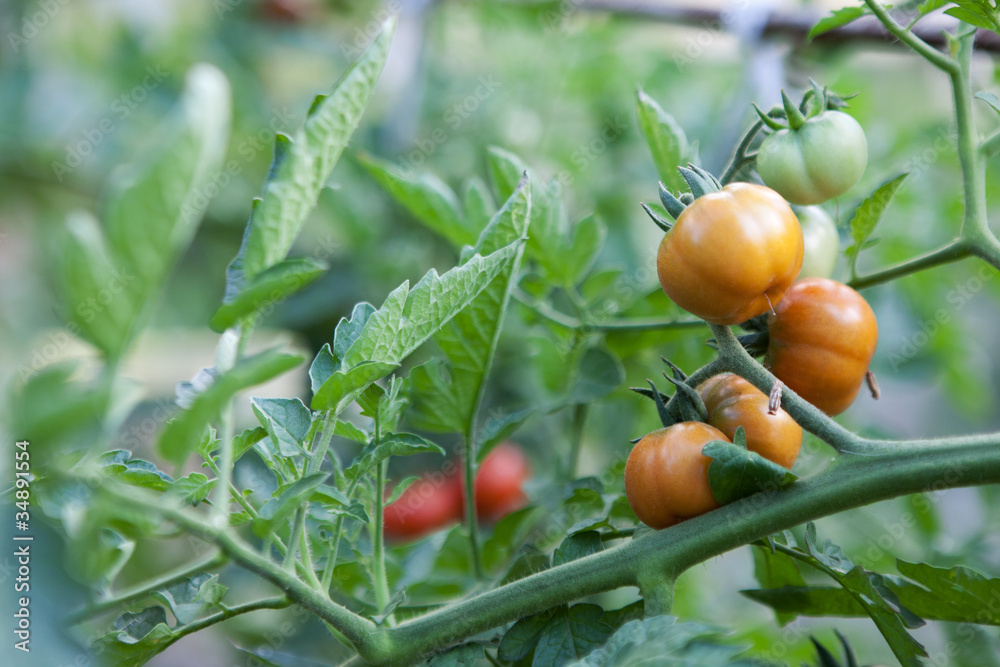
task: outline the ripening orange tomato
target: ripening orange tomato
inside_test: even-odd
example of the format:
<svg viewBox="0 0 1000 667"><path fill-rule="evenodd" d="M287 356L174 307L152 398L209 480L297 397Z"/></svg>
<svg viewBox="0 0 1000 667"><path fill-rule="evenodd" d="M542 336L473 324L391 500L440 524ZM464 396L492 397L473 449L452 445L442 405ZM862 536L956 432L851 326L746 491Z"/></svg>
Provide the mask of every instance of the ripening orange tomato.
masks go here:
<svg viewBox="0 0 1000 667"><path fill-rule="evenodd" d="M625 471L625 489L628 502L639 519L651 528L661 529L700 515L719 507L709 486L708 471L712 458L702 455L702 448L708 443L716 440L728 442L728 438L715 427L699 422L683 422L648 434L635 445L627 461Z"/></svg>
<svg viewBox="0 0 1000 667"><path fill-rule="evenodd" d="M848 286L833 280L822 278L809 278L797 282L786 292L785 297L768 318L769 342L765 363L777 378L803 398L830 416L840 414L853 403L863 383L877 345L878 329L876 318L870 306L860 294Z"/></svg>
<svg viewBox="0 0 1000 667"><path fill-rule="evenodd" d="M657 257L657 272L663 290L679 306L708 322L727 325L738 324L768 311L777 304L798 275L803 261L803 234L797 219L788 203L769 187L749 183L732 183L718 192L703 195L685 209L660 244Z"/></svg>
<svg viewBox="0 0 1000 667"><path fill-rule="evenodd" d="M742 377L729 373L724 373L712 377L699 385L697 390L705 404L708 414L708 423L722 431L731 441L739 425L744 428L748 449L777 464L790 469L797 458L802 444L803 430L786 411L779 409L775 415L768 414L769 397Z"/></svg>

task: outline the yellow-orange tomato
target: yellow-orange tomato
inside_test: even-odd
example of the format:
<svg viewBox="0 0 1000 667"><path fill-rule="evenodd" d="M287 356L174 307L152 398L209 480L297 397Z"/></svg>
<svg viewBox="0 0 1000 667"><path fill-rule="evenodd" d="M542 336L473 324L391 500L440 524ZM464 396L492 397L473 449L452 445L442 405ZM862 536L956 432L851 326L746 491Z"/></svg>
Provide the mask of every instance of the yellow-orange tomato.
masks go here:
<svg viewBox="0 0 1000 667"><path fill-rule="evenodd" d="M779 409L775 415L768 414L769 397L739 375L724 373L712 377L698 386L698 392L707 407L708 423L722 431L731 441L739 425L744 427L748 449L777 464L790 469L797 458L801 448L803 433L802 428L783 410Z"/></svg>
<svg viewBox="0 0 1000 667"><path fill-rule="evenodd" d="M702 454L703 446L714 440L728 441L725 434L710 425L698 422L683 422L648 434L635 445L627 461L625 471L625 490L630 505L639 519L652 528L663 529L686 519L698 516L718 507L709 485L708 470L712 459Z"/></svg>
<svg viewBox="0 0 1000 667"><path fill-rule="evenodd" d="M737 324L768 311L777 304L798 275L803 259L803 237L800 225L788 203L779 195L767 187L746 183L732 183L719 192L703 195L685 209L660 244L657 257L657 273L664 291L679 306L699 317L716 324Z"/></svg>
<svg viewBox="0 0 1000 667"><path fill-rule="evenodd" d="M847 285L826 278L810 278L798 282L791 287L768 320L770 340L765 363L780 380L803 398L831 416L841 413L853 403L863 383L877 344L878 328L874 313L863 297Z"/></svg>

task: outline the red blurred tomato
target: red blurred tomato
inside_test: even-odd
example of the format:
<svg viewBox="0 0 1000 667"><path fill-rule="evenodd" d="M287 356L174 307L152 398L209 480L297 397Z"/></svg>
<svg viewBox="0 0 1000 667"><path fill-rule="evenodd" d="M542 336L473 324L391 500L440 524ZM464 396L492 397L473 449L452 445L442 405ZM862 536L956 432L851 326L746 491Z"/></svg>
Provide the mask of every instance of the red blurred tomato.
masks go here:
<svg viewBox="0 0 1000 667"><path fill-rule="evenodd" d="M490 452L480 465L476 477L475 495L477 516L483 521L495 521L523 506L527 500L523 490L523 484L530 475L530 467L526 458L520 448L511 443L502 443Z"/></svg>
<svg viewBox="0 0 1000 667"><path fill-rule="evenodd" d="M390 539L398 541L407 541L420 538L459 521L462 516L462 486L458 476L432 475L425 474L419 480L408 487L396 501L384 508L383 515L384 534Z"/></svg>

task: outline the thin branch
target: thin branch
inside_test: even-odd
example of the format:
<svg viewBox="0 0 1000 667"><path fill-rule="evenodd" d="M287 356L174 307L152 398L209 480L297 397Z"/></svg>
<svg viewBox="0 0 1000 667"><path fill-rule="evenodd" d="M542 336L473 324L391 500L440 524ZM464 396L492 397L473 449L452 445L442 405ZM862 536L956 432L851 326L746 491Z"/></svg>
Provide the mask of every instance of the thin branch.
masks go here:
<svg viewBox="0 0 1000 667"><path fill-rule="evenodd" d="M958 238L935 250L920 256L870 274L854 278L848 284L855 289L860 290L894 280L907 275L941 265L958 261L972 255L972 250L969 243L962 238Z"/></svg>
<svg viewBox="0 0 1000 667"><path fill-rule="evenodd" d="M219 567L227 562L228 558L216 549L212 549L210 553L192 562L181 566L153 580L135 585L85 607L71 614L67 619L67 623L74 624L82 622L91 617L137 599L145 597L158 590L176 583L201 572Z"/></svg>
<svg viewBox="0 0 1000 667"><path fill-rule="evenodd" d="M541 316L568 329L578 329L599 332L640 332L658 330L702 328L708 325L702 320L698 319L631 318L625 318L604 322L584 322L579 319L556 310L544 302L538 302L522 291L518 290L513 293L515 299Z"/></svg>
<svg viewBox="0 0 1000 667"><path fill-rule="evenodd" d="M257 600L226 608L221 611L178 628L170 641L173 642L218 623L228 620L236 616L256 611L268 609L283 609L292 606L292 602L285 594Z"/></svg>

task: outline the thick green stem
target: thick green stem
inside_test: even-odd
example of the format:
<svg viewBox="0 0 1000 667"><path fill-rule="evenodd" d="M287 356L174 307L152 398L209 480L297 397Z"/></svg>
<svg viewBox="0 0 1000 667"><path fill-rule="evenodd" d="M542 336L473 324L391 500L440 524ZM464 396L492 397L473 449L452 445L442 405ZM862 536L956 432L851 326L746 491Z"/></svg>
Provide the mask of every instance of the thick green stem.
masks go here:
<svg viewBox="0 0 1000 667"><path fill-rule="evenodd" d="M777 492L755 495L673 527L530 576L406 622L389 631L389 640L394 650L386 664L399 664L439 647L530 614L592 594L624 586L637 585L645 578L673 577L696 564L766 536L818 518L893 497L932 490L1000 482L1000 433L934 440L885 443L877 464L861 456L842 456L825 471Z"/></svg>
<svg viewBox="0 0 1000 667"><path fill-rule="evenodd" d="M856 436L785 386L782 391L782 408L787 412L806 430L812 433L841 452L864 453L866 444L860 442ZM722 366L722 370L733 372L745 378L767 395L778 380L759 363L749 355L739 342L729 326L710 325L719 347L719 357L716 361Z"/></svg>
<svg viewBox="0 0 1000 667"><path fill-rule="evenodd" d="M669 614L672 608L674 589L674 580L672 576L661 576L639 578L638 585L644 601L644 617L649 618L656 616Z"/></svg>
<svg viewBox="0 0 1000 667"><path fill-rule="evenodd" d="M114 595L107 597L71 614L66 620L71 624L79 623L90 617L112 609L121 605L147 596L153 592L181 581L201 572L219 567L228 561L228 557L213 548L208 554L188 564L183 565L155 579L125 589Z"/></svg>
<svg viewBox="0 0 1000 667"><path fill-rule="evenodd" d="M977 240L981 237L990 235L987 219L985 184L985 170L981 167L982 157L979 152L978 137L972 105L973 98L970 79L971 59L975 34L974 29L961 37L958 58L958 66L949 71L954 97L957 127L957 144L959 159L962 171L965 209L962 231L966 238Z"/></svg>

